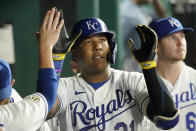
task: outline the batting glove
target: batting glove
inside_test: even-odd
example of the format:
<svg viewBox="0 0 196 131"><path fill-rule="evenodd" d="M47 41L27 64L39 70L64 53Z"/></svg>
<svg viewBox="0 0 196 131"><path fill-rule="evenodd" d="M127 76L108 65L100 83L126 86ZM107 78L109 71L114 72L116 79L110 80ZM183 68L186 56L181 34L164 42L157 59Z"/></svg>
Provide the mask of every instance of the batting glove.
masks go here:
<svg viewBox="0 0 196 131"><path fill-rule="evenodd" d="M70 40L69 42L69 37L66 30L65 25L63 25L63 26L60 33L59 38L57 42L53 48L53 60L63 60L68 52L69 52L73 44L71 44ZM60 20L63 19L64 19L63 16L63 12L60 8L59 12L60 10ZM57 11L57 10L56 8L55 15Z"/></svg>
<svg viewBox="0 0 196 131"><path fill-rule="evenodd" d="M136 59L141 65L142 69L148 69L156 67L156 62L155 64L154 58L156 54L157 40L157 36L155 32L149 27L145 25L139 25L135 27L140 37L141 41L141 47L140 49L136 49L136 47L134 41L130 38L128 41L130 49L132 53Z"/></svg>

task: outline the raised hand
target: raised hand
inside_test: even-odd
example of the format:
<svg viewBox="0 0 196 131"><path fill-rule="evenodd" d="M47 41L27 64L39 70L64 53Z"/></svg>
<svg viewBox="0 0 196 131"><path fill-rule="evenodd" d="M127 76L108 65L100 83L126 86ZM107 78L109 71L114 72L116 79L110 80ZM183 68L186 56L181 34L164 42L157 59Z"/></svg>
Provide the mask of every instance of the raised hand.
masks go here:
<svg viewBox="0 0 196 131"><path fill-rule="evenodd" d="M49 64L50 61L52 57L52 50L54 45L56 44L59 37L60 32L62 27L64 23L64 21L63 19L59 21L60 13L58 10L56 14L54 17L55 9L56 8L53 8L47 12L43 21L43 23L40 29L39 34L39 44L40 62L40 68L46 67L43 65L48 65L48 67L53 67L53 63Z"/></svg>
<svg viewBox="0 0 196 131"><path fill-rule="evenodd" d="M145 25L138 25L136 28L137 31L140 37L141 41L141 47L140 49L136 49L135 45L132 39L129 39L128 41L130 49L132 53L135 57L137 61L141 64L142 68L142 69L146 69L151 68L156 66L155 61L154 63L154 58L156 54L157 40L157 36L155 32L152 29Z"/></svg>
<svg viewBox="0 0 196 131"><path fill-rule="evenodd" d="M55 8L52 8L52 10L50 10L47 12L42 25L40 31L39 43L43 45L47 45L52 47L56 44L59 37L60 31L63 25L64 21L62 18L59 23L60 12L57 11L56 16L55 14L55 18L54 16Z"/></svg>

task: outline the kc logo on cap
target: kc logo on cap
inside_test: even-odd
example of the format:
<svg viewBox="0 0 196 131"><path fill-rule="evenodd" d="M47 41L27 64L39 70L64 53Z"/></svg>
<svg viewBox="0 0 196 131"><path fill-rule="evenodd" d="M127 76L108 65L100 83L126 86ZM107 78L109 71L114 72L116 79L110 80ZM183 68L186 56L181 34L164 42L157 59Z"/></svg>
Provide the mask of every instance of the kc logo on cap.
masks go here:
<svg viewBox="0 0 196 131"><path fill-rule="evenodd" d="M173 26L180 27L180 25L179 21L178 21L175 19L168 19L168 20L172 27Z"/></svg>
<svg viewBox="0 0 196 131"><path fill-rule="evenodd" d="M166 17L168 18L163 18L152 21L149 26L151 28L155 31L158 37L158 39L160 39L170 34L180 31L188 32L192 32L194 30L191 28L184 28L181 22L177 19L173 17Z"/></svg>

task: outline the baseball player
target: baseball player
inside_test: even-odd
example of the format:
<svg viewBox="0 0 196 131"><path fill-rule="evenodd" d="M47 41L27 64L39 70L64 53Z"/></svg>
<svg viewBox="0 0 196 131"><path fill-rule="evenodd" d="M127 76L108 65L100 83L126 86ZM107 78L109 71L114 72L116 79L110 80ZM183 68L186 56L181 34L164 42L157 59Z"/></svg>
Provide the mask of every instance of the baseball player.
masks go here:
<svg viewBox="0 0 196 131"><path fill-rule="evenodd" d="M150 27L157 33L159 41L158 42L157 55L158 53L157 64L157 69L158 73L161 77L162 81L166 84L168 89L171 94L174 101L175 105L178 110L180 117L179 122L176 127L173 128L172 131L195 131L196 129L196 110L195 112L196 106L196 97L195 93L196 89L196 70L186 65L183 61L185 59L187 51L187 43L185 38L185 34L193 31L193 29L191 28L184 28L181 22L175 18L171 17L167 17L169 18L164 18L156 20L152 22L151 21ZM155 127L153 127L153 128L149 130L159 130Z"/></svg>
<svg viewBox="0 0 196 131"><path fill-rule="evenodd" d="M9 81L6 86L4 86L5 84L5 83L1 83L3 84L0 86L4 87L5 87L7 87L1 90L0 91L0 105L2 105L10 103L17 102L22 100L22 98L14 88L11 87L14 85L15 81L13 78L11 81L11 71L8 63L3 60L0 60L0 63L2 67L1 68L2 70L4 66L8 67L9 71L9 74L7 74L10 79L9 80ZM2 74L0 77L3 77L1 78L0 79L2 79L3 81L4 77ZM7 85L9 84L11 85Z"/></svg>
<svg viewBox="0 0 196 131"><path fill-rule="evenodd" d="M178 122L179 116L172 99L165 86L157 75L156 70L156 64L154 60L157 37L153 30L151 30L148 26L142 25L138 25L136 28L140 36L142 43L141 49L136 49L132 40L129 39L130 48L136 58L141 65L144 74L133 72L128 72L112 69L109 64L114 64L117 50L117 45L114 38L114 34L108 30L106 24L100 19L92 17L78 21L73 27L70 38L70 42L64 44L69 45L74 45L71 49L73 60L77 63L77 67L80 74L72 77L64 78L60 78L58 85L58 97L56 105L52 107L53 113L50 114L50 118L56 113L59 119L61 130L87 131L102 130L110 131L113 130L130 130L134 131L141 130L145 130L142 126L142 121L145 115L155 123L157 127L164 129L169 129L175 126Z"/></svg>
<svg viewBox="0 0 196 131"><path fill-rule="evenodd" d="M61 12L57 12L57 15L53 19L54 15L55 9L51 9L53 10L48 11L44 19L42 26L40 30L39 49L39 67L40 69L38 75L38 82L37 93L35 93L26 97L20 102L3 105L0 106L0 126L1 130L12 131L33 131L39 128L46 118L48 113L51 109L54 103L57 96L57 80L56 73L54 69L54 65L52 57L52 48L56 43L59 37L60 31L64 22L61 20L58 25L60 13ZM2 76L0 82L3 84L0 86L0 90L3 91L8 88L11 90L10 83L11 78L10 77L10 69L6 64L2 64L1 68L0 76Z"/></svg>

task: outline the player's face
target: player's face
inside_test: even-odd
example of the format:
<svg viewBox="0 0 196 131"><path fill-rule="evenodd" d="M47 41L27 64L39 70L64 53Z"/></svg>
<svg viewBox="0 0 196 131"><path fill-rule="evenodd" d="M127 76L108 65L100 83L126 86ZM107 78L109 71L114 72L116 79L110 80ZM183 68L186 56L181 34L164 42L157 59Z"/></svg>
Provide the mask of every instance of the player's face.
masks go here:
<svg viewBox="0 0 196 131"><path fill-rule="evenodd" d="M182 31L178 31L180 32L177 32L162 38L159 43L158 45L158 49L157 54L158 52L159 59L171 61L172 62L184 60L186 56L187 47L186 47L187 45L184 32Z"/></svg>
<svg viewBox="0 0 196 131"><path fill-rule="evenodd" d="M90 74L100 73L101 72L106 71L106 70L108 66L107 57L108 52L109 54L109 47L107 39L104 34L97 34L99 35L95 35L84 40L79 44L79 48L77 49L79 53L78 54L78 58L77 62L80 69L81 74L82 72Z"/></svg>

